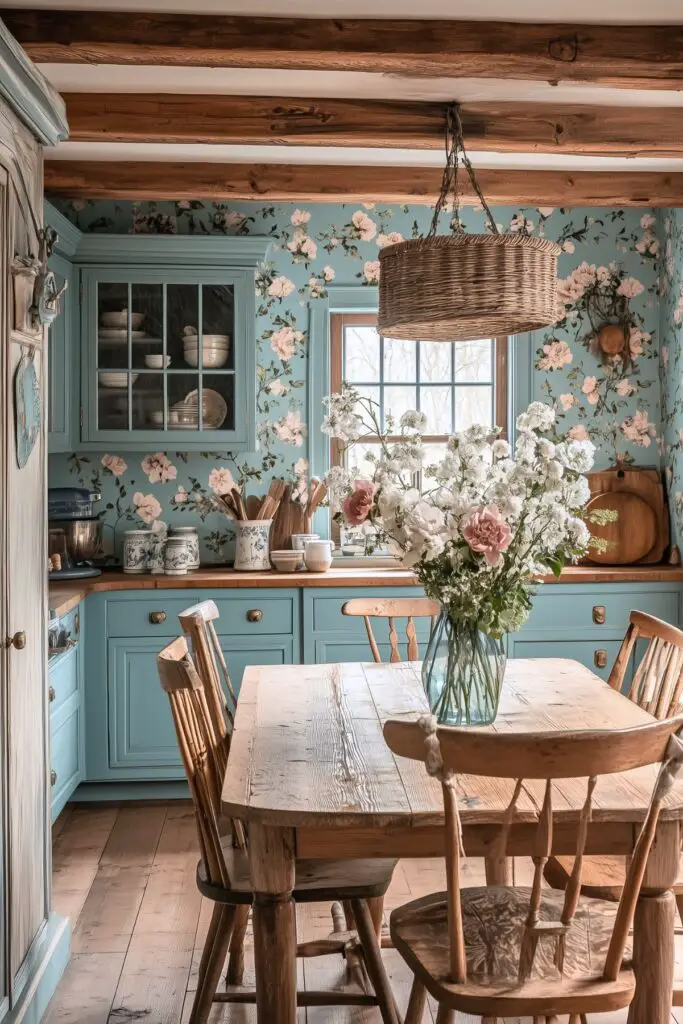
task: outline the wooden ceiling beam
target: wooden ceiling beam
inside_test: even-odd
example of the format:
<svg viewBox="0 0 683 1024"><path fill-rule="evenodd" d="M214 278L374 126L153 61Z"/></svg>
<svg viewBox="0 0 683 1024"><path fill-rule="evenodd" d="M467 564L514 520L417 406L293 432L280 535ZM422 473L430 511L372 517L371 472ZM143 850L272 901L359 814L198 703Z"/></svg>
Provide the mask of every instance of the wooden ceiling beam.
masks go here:
<svg viewBox="0 0 683 1024"><path fill-rule="evenodd" d="M438 195L441 177L440 168L383 166L240 164L192 162L129 162L53 160L45 163L45 191L50 195L72 198L159 200L205 199L274 202L350 202L433 203ZM476 176L489 203L518 206L683 206L683 173L530 171L526 170L481 169ZM463 203L472 204L477 200L463 180Z"/></svg>
<svg viewBox="0 0 683 1024"><path fill-rule="evenodd" d="M0 8L0 18L36 62L169 65L365 71L405 75L521 79L557 82L569 80L633 88L673 89L683 87L683 25L581 25L459 21L305 19L98 11L32 10Z"/></svg>
<svg viewBox="0 0 683 1024"><path fill-rule="evenodd" d="M162 94L103 94L71 93L65 94L71 141L162 143L258 144L443 149L445 103L365 100ZM461 111L466 142L471 150L634 156L679 156L683 154L683 108L647 108L481 102L463 104Z"/></svg>

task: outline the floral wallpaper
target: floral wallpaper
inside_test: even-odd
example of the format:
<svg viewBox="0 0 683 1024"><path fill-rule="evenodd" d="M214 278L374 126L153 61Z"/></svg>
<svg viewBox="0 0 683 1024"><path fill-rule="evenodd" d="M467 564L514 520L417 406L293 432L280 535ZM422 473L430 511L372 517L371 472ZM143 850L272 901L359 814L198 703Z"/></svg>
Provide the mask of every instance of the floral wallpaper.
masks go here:
<svg viewBox="0 0 683 1024"><path fill-rule="evenodd" d="M663 247L660 269L660 330L661 342L660 361L661 383L661 442L672 523L672 540L680 546L683 542L683 209L660 210L659 231Z"/></svg>
<svg viewBox="0 0 683 1024"><path fill-rule="evenodd" d="M310 307L327 296L329 287L356 285L376 289L379 275L379 250L385 245L426 232L433 212L426 206L389 207L382 204L316 204L309 207L188 201L156 203L55 202L62 213L85 232L263 235L273 240L257 278L257 403L259 452L245 455L221 451L194 453L161 450L141 456L121 449L101 456L81 453L50 456L50 485L95 486L103 492L104 515L118 555L124 529L161 520L169 525L198 525L204 562L220 563L232 559L232 525L211 506L211 495L228 489L233 479L255 493L263 494L272 475L300 481L306 476L308 447L306 415L307 362ZM651 465L659 462L658 279L659 238L657 221L650 209L497 208L493 212L500 229L550 237L563 247L559 262L563 316L557 326L532 336L531 396L555 404L561 430L577 438L590 437L599 448L597 467L612 464L616 458ZM596 341L595 308L598 299L628 309L629 341L623 352L605 358ZM466 230L485 231L483 211L468 207L461 216ZM443 213L442 231L449 229L449 214Z"/></svg>

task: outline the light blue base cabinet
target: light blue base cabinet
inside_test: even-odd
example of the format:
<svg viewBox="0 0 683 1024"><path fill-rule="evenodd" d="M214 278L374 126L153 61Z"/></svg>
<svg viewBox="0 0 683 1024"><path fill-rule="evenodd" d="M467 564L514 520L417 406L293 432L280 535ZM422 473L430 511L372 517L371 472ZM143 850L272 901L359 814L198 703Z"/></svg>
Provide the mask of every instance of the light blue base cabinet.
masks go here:
<svg viewBox="0 0 683 1024"><path fill-rule="evenodd" d="M243 673L248 664L285 664L299 662L299 593L295 590L157 591L132 591L89 596L89 636L87 646L88 696L87 705L87 780L126 782L185 779L167 698L160 686L155 659L161 649L180 633L178 613L198 601L210 598L216 602L220 615L217 632L228 661L232 683L238 693Z"/></svg>
<svg viewBox="0 0 683 1024"><path fill-rule="evenodd" d="M60 620L60 626L67 629L75 644L64 653L55 655L49 662L48 669L50 719L51 807L51 820L55 820L77 787L85 778L85 754L83 646L85 603Z"/></svg>
<svg viewBox="0 0 683 1024"><path fill-rule="evenodd" d="M363 619L344 617L341 608L351 597L415 597L421 590L411 587L322 587L309 589L131 590L91 595L80 608L87 606L88 622L85 644L85 704L68 690L72 682L61 683L53 706L53 748L58 779L54 806L59 808L76 781L85 778L99 798L111 796L152 796L151 785L176 786L184 777L167 700L159 685L155 659L162 647L179 634L178 612L207 597L216 602L220 615L218 630L234 686L238 691L245 667L251 664L327 663L371 660ZM506 638L508 657L576 658L606 680L623 637L631 608L638 608L672 623L681 622L681 585L674 582L650 584L550 584L539 588L530 617L521 631ZM388 625L378 621L375 632L382 655L389 659ZM417 622L417 635L423 653L428 639L429 621ZM77 754L85 730L85 774ZM66 660L52 675L71 679ZM398 620L397 627L403 650L406 622ZM188 795L179 786L175 795Z"/></svg>

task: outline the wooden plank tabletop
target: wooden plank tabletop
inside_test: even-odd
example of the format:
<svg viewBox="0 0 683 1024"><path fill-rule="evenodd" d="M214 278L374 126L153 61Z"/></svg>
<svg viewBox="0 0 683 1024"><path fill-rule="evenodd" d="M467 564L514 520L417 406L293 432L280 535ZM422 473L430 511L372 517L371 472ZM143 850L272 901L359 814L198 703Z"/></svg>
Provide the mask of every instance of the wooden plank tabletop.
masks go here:
<svg viewBox="0 0 683 1024"><path fill-rule="evenodd" d="M417 663L385 664L353 663L336 665L257 666L246 669L241 686L232 745L223 791L225 813L248 820L289 827L400 827L444 823L440 784L427 776L423 764L394 756L383 741L382 726L388 717L417 717L428 710ZM586 667L569 659L510 659L507 668L498 716L489 730L562 732L633 727L652 720L648 714L606 685ZM650 767L599 779L594 796L594 822L637 822L645 816L656 772ZM486 778L460 777L460 809L462 825L497 824L510 799L511 782ZM565 780L555 785L554 818L575 819L585 799L585 780ZM521 822L535 819L542 799L541 783L525 783L515 820ZM683 779L668 795L662 817L683 818Z"/></svg>

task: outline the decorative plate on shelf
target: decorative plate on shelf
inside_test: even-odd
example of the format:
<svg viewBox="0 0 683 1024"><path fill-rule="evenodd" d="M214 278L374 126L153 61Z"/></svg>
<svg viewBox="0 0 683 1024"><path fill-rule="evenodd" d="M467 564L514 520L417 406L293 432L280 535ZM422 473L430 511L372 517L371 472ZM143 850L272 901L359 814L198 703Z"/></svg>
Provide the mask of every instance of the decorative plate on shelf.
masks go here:
<svg viewBox="0 0 683 1024"><path fill-rule="evenodd" d="M15 375L14 385L15 395L15 417L16 455L18 467L22 470L27 463L40 433L41 417L41 402L40 387L35 368L35 351L32 347L29 355L23 350Z"/></svg>

